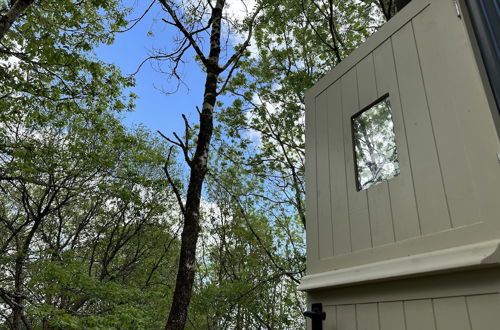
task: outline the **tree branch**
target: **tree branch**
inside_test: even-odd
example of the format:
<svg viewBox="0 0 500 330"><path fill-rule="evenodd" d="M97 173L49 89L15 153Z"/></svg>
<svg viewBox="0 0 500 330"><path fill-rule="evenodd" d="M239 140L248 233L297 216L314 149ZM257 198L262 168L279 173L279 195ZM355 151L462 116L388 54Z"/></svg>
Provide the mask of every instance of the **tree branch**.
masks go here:
<svg viewBox="0 0 500 330"><path fill-rule="evenodd" d="M182 203L182 198L179 190L177 186L173 180L168 169L168 167L170 163L170 159L173 148L174 147L170 147L166 162L163 168L164 171L168 181L173 190L177 200L179 206L183 215L185 214L185 207L183 201Z"/></svg>
<svg viewBox="0 0 500 330"><path fill-rule="evenodd" d="M199 57L202 62L206 67L209 66L209 62L203 53L201 49L194 39L193 33L189 33L183 24L178 17L176 13L170 4L165 0L159 0L165 10L169 13L170 17L174 20L174 24L189 42Z"/></svg>
<svg viewBox="0 0 500 330"><path fill-rule="evenodd" d="M9 9L6 14L2 15L0 18L0 39L1 41L7 32L8 32L12 25L27 9L35 0L16 0Z"/></svg>

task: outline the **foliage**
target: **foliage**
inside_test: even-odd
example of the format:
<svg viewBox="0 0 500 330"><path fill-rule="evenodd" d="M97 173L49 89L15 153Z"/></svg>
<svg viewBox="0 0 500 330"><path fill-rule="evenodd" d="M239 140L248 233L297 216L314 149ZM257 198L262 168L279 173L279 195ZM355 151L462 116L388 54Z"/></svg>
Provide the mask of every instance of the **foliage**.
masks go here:
<svg viewBox="0 0 500 330"><path fill-rule="evenodd" d="M98 324L112 328L128 326L135 328L133 320L150 324L159 317L157 313L145 313L144 306L155 301L155 310L162 306L169 277L168 271L175 260L176 242L170 233L178 215L171 211L172 200L163 180L161 170L165 153L146 131L128 132L110 112L99 114L76 113L68 118L59 118L43 128L19 117L4 123L1 159L2 180L0 184L3 206L0 212L2 239L1 281L5 304L14 309L13 299L21 295L26 313L26 322L36 325L39 319L46 325L64 328L85 328Z"/></svg>
<svg viewBox="0 0 500 330"><path fill-rule="evenodd" d="M122 97L123 89L134 83L116 69L95 59L90 51L100 43L112 43L113 31L125 25L125 12L118 1L44 1L33 3L2 39L0 49L0 73L3 83L0 87L0 260L0 316L2 324L15 329L28 328L150 328L162 323L166 307L165 298L170 294L171 272L178 246L173 230L178 222L178 211L173 207L170 190L166 187L161 169L166 155L164 147L143 128L128 130L120 122L117 112L131 108L131 99Z"/></svg>
<svg viewBox="0 0 500 330"><path fill-rule="evenodd" d="M109 33L126 25L125 16L128 11L122 7L119 0L108 1L94 0L76 2L71 0L48 0L41 2L37 1L27 9L25 14L15 23L0 43L0 78L2 82L0 89L0 105L3 122L8 115L15 115L27 106L37 110L34 119L43 125L43 121L50 120L48 110L58 108L57 113L69 111L75 106L85 109L90 109L102 111L106 109L121 110L132 108L132 104L121 96L124 87L131 86L132 82L129 78L124 78L116 68L95 59L91 51L95 46L103 43L110 44L114 41L114 33Z"/></svg>
<svg viewBox="0 0 500 330"><path fill-rule="evenodd" d="M278 306L286 304L290 313L280 312L281 320L275 323L269 315L262 314L252 320L254 324L259 324L265 328L300 328L304 319L300 315L305 305L304 297L296 292L296 285L305 268L304 229L306 222L304 179L304 94L321 76L340 62L382 24L379 9L371 2L298 0L272 3L266 8L255 33L256 51L241 64L241 69L231 83L227 94L235 99L217 115L221 124L217 163L213 164L215 181L220 184L221 178L228 177L221 185L231 190L233 198L244 201L242 209L251 214L262 214L260 224L272 237L260 257L261 269L269 276L282 272L275 284L268 289L262 287L259 293L267 296L262 301L271 301ZM282 290L277 299L270 289L283 286L289 289ZM267 260L269 267L263 267L263 260ZM254 238L266 236L257 232ZM248 222L244 227L253 232ZM265 283L265 277L258 277L260 282ZM254 245L266 245L257 240Z"/></svg>
<svg viewBox="0 0 500 330"><path fill-rule="evenodd" d="M91 51L98 45L113 43L114 32L125 27L127 11L119 0L60 1L35 1L0 41L0 197L0 326L13 328L76 329L151 329L163 327L172 300L180 246L179 232L185 218L184 173L166 147L144 128L126 129L120 122L119 111L132 110L134 95L124 96L124 91L133 86L133 79L122 76L118 69L95 58ZM256 2L262 12L239 23L230 21L223 33L253 34L253 40L228 38L226 45L234 45L236 57L227 54L203 55L213 22L207 15L213 8L204 2L164 2L162 7L174 9L168 18L178 28L183 21L188 29L172 52L153 53L158 59L171 61L173 77L182 78L176 70L186 55L191 56L198 41L197 59L203 71L210 76L210 88L200 113L214 115L213 137L204 140L202 172L208 176L204 190L199 189L201 240L196 248L197 271L187 329L294 329L303 327L304 296L297 292L297 284L305 272L304 137L304 93L327 71L339 63L383 23L377 1L301 0ZM205 124L192 126L186 121L185 137L166 139L180 147L182 157L192 168L194 147L201 141L198 133ZM196 32L195 42L189 41L189 35Z"/></svg>
<svg viewBox="0 0 500 330"><path fill-rule="evenodd" d="M301 313L304 307L303 302L296 289L298 280L304 271L304 244L301 225L294 216L281 207L273 203L256 205L252 195L260 182L252 183L252 177L239 177L238 167L222 166L219 162L209 180L209 196L212 201L205 211L204 224L206 229L202 236L202 244L200 248L199 276L191 314L201 328L224 328L239 329L258 328L283 329L300 328L303 321Z"/></svg>

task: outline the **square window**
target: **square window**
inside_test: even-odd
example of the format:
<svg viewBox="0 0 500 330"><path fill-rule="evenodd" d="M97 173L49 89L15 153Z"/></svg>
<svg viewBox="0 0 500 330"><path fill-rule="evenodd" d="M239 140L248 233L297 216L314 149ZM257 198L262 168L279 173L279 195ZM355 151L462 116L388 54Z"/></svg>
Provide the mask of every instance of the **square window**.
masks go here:
<svg viewBox="0 0 500 330"><path fill-rule="evenodd" d="M353 137L353 141L357 187L358 190L364 190L382 181L391 179L400 173L400 169L397 152L391 108L388 96L387 94L384 98L356 114L351 118Z"/></svg>

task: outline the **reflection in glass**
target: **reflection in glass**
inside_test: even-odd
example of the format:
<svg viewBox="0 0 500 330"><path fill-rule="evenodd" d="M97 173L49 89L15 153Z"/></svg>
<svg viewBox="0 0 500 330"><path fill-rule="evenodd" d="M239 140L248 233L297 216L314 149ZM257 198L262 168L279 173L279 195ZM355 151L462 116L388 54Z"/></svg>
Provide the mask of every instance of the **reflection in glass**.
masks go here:
<svg viewBox="0 0 500 330"><path fill-rule="evenodd" d="M362 112L352 117L353 139L356 163L357 190L362 190L366 189L375 184L392 178L400 173L400 169L395 140L394 127L389 99L386 98Z"/></svg>

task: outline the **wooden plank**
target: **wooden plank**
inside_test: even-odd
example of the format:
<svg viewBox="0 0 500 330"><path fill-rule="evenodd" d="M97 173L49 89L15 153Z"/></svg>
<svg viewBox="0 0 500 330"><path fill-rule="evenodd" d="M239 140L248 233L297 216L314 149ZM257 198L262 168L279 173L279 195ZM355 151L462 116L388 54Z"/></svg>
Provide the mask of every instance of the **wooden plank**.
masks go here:
<svg viewBox="0 0 500 330"><path fill-rule="evenodd" d="M405 317L404 313L403 302L387 302L385 303L380 303L379 306L380 328L384 330L405 330Z"/></svg>
<svg viewBox="0 0 500 330"><path fill-rule="evenodd" d="M368 188L367 192L368 196L368 202L370 214L370 221L374 247L388 244L394 242L394 231L390 201L388 183L385 181Z"/></svg>
<svg viewBox="0 0 500 330"><path fill-rule="evenodd" d="M372 241L370 229L370 221L369 217L366 191L357 191L356 187L355 170L352 140L351 117L359 110L357 86L356 68L352 68L346 75L342 77L342 96L343 130L345 145L345 153L348 203L350 220L350 227L352 250L354 251L371 248L372 246Z"/></svg>
<svg viewBox="0 0 500 330"><path fill-rule="evenodd" d="M386 182L381 182L367 189L368 202L368 206L370 218L371 232L373 242L373 246L378 246L390 243L394 241L394 233L392 221L392 215L389 197L388 186ZM357 71L358 91L360 108L364 108L378 99L378 97L373 58L371 54L358 63L356 71Z"/></svg>
<svg viewBox="0 0 500 330"><path fill-rule="evenodd" d="M471 58L459 54L470 52L470 46L464 43L466 36L460 19L454 14L450 4L445 5L446 10L440 10L444 4L438 4L431 10L426 10L415 17L412 23L430 111L430 117L432 121L445 189L450 211L453 227L468 225L479 221L480 215L477 193L472 182L470 163L479 161L469 157L465 149L465 139L471 139L477 142L477 134L481 135L481 131L474 131L471 137L470 123L477 114L469 112L467 107L474 107L478 104L470 104L469 100L474 93L469 90L473 87L470 77L462 74L463 68L476 65ZM469 119L461 126L460 119L465 116ZM475 147L478 151L484 149Z"/></svg>
<svg viewBox="0 0 500 330"><path fill-rule="evenodd" d="M410 158L412 169L421 230L423 234L433 233L449 229L451 226L438 157L434 140L434 133L429 114L419 61L411 24L407 24L392 37L394 55L403 113L405 119Z"/></svg>
<svg viewBox="0 0 500 330"><path fill-rule="evenodd" d="M450 298L446 298L434 299L433 303L437 329L442 330L471 330L469 320L467 309L465 301L465 297L452 297Z"/></svg>
<svg viewBox="0 0 500 330"><path fill-rule="evenodd" d="M306 162L305 166L306 186L306 220L307 260L307 264L310 272L314 268L314 264L319 260L318 237L317 200L316 153L316 117L315 110L316 102L315 97L308 93L305 100L306 106L306 111L305 120L306 124L305 135L305 146Z"/></svg>
<svg viewBox="0 0 500 330"><path fill-rule="evenodd" d="M375 72L373 62L373 58L372 54L370 54L362 59L356 66L357 82L358 88L359 108L361 109L365 108L372 103L377 100L377 89L375 76Z"/></svg>
<svg viewBox="0 0 500 330"><path fill-rule="evenodd" d="M418 236L420 235L420 229L414 189L412 171L409 158L407 139L403 114L399 95L398 80L396 74L391 40L389 39L373 52L374 59L375 73L379 97L389 92L389 100L391 105L399 164L400 164L400 174L396 177L388 181L395 236L396 241Z"/></svg>
<svg viewBox="0 0 500 330"><path fill-rule="evenodd" d="M328 106L328 94L324 92L316 97L316 142L317 182L318 214L319 246L319 254L320 260L328 258L333 256L333 235L331 209L330 182L329 140L329 131L327 114Z"/></svg>
<svg viewBox="0 0 500 330"><path fill-rule="evenodd" d="M337 329L348 330L357 330L356 327L356 314L355 305L341 305L337 306Z"/></svg>
<svg viewBox="0 0 500 330"><path fill-rule="evenodd" d="M351 252L351 247L348 206L347 193L347 187L345 161L345 152L342 115L341 81L338 81L328 89L328 122L329 132L330 176L332 214L333 230L333 250L335 255L341 255Z"/></svg>
<svg viewBox="0 0 500 330"><path fill-rule="evenodd" d="M356 304L356 308L357 330L379 330L379 320L378 307L377 303L371 303L369 304Z"/></svg>
<svg viewBox="0 0 500 330"><path fill-rule="evenodd" d="M337 329L337 307L335 306L329 305L331 306L326 305L328 306L324 306L324 311L326 314L326 318L323 322L323 329Z"/></svg>
<svg viewBox="0 0 500 330"><path fill-rule="evenodd" d="M432 302L430 299L424 299L420 300L413 300L404 302L404 308L406 324L406 330L420 330L424 329L429 330L436 330Z"/></svg>
<svg viewBox="0 0 500 330"><path fill-rule="evenodd" d="M468 309L470 321L471 321L472 329L477 330L489 330L496 327L500 327L500 299L499 294L490 294L488 295L482 295L472 296L466 297L466 302Z"/></svg>

